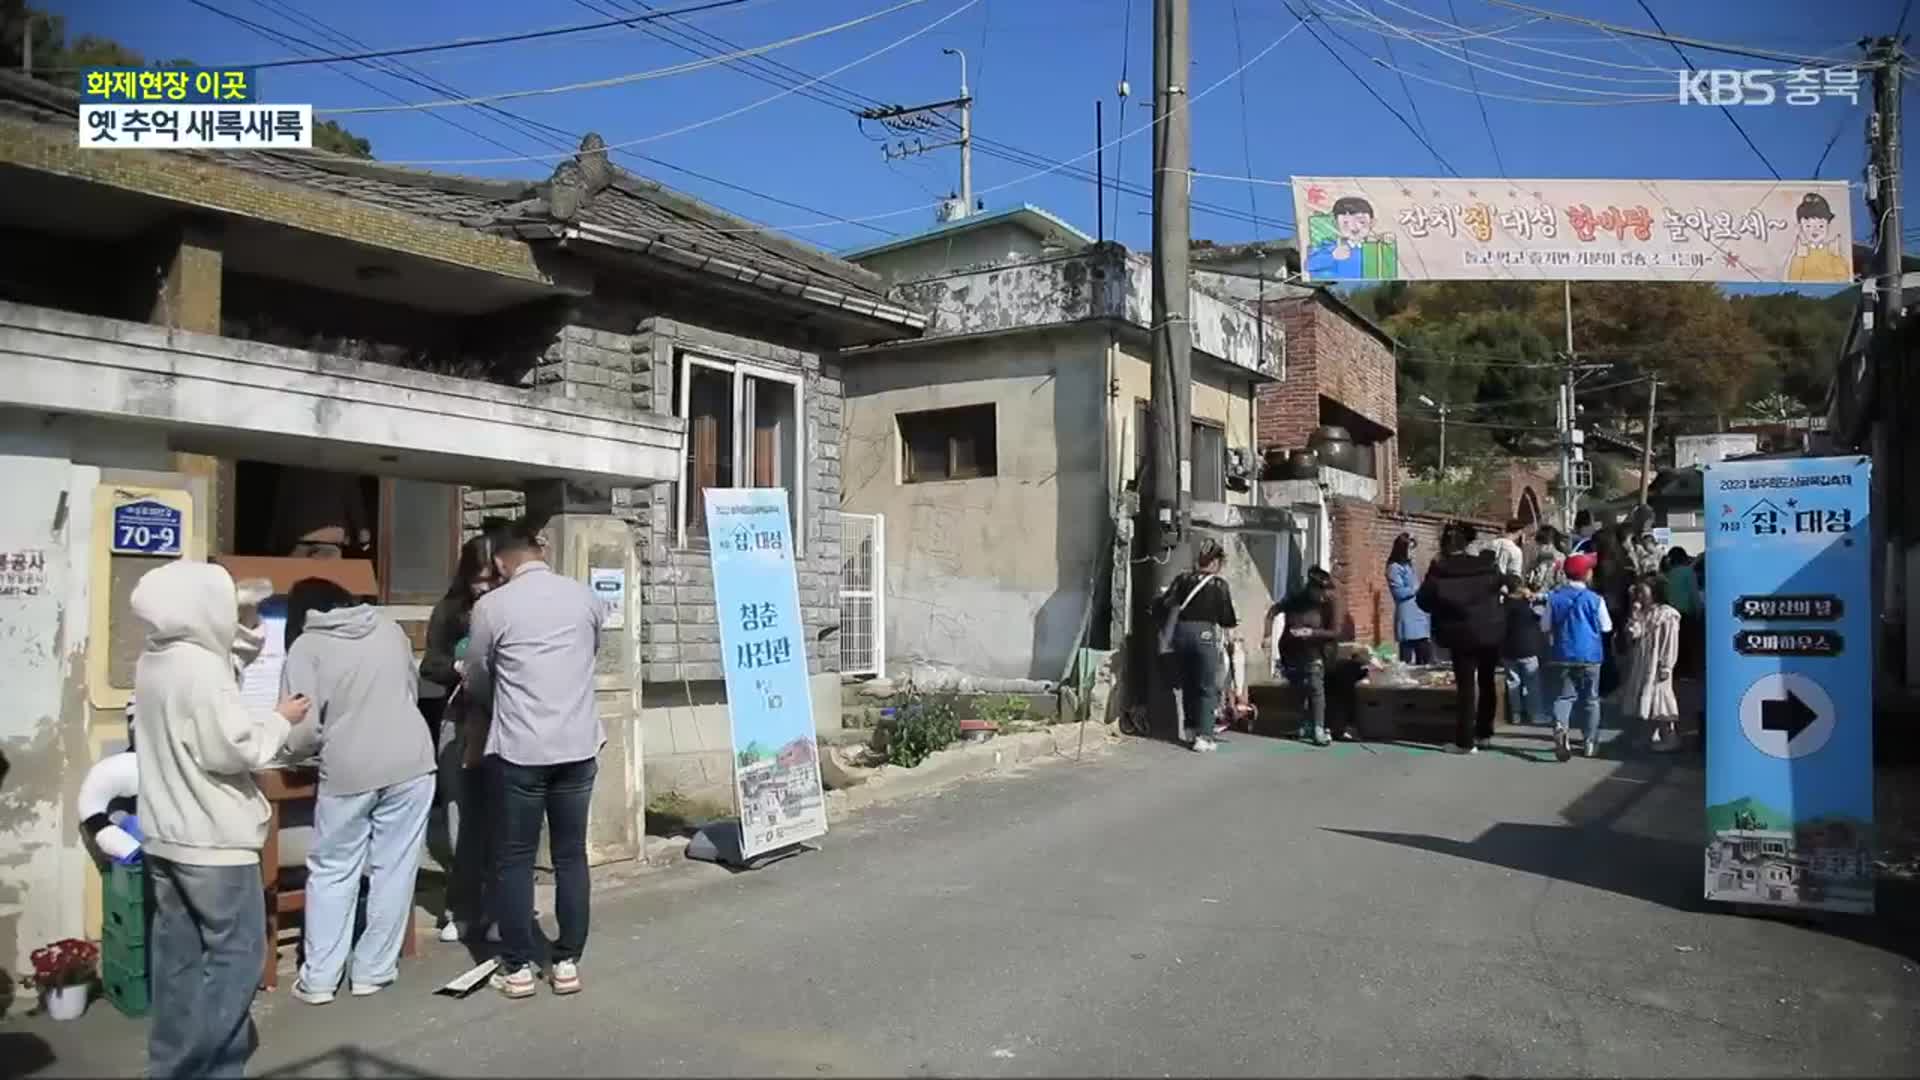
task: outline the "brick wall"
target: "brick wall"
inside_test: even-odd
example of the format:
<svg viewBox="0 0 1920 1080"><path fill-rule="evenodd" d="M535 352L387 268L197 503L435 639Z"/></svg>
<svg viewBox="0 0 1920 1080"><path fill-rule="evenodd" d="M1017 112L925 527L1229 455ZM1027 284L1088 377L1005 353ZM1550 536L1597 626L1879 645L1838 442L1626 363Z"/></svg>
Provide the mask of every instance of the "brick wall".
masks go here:
<svg viewBox="0 0 1920 1080"><path fill-rule="evenodd" d="M1356 640L1375 644L1393 641L1393 603L1385 582L1385 565L1395 537L1404 530L1419 542L1414 561L1422 569L1439 551L1439 534L1448 522L1456 519L1440 515L1396 512L1358 498L1336 497L1330 499L1332 567L1337 592L1354 622ZM1472 521L1488 540L1500 526L1489 521Z"/></svg>
<svg viewBox="0 0 1920 1080"><path fill-rule="evenodd" d="M1400 482L1397 466L1397 413L1396 367L1392 351L1380 338L1329 299L1319 294L1268 301L1265 311L1282 325L1286 334L1286 376L1283 382L1264 384L1258 390L1256 433L1260 453L1272 448L1295 449L1304 447L1313 429L1322 424L1322 398L1332 400L1388 433L1376 452L1376 476L1381 486L1380 502L1389 506L1398 505ZM1366 439L1367 432L1353 432L1357 438Z"/></svg>

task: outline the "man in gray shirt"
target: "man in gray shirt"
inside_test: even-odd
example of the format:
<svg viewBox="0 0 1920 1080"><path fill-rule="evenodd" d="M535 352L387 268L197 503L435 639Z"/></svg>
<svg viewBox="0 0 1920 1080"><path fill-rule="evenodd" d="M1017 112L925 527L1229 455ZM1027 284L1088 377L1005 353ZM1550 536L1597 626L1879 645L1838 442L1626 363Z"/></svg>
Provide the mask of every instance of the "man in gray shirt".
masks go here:
<svg viewBox="0 0 1920 1080"><path fill-rule="evenodd" d="M554 572L544 560L537 533L521 522L499 529L492 545L501 584L476 601L472 612L466 661L467 688L490 712L491 721L484 745L501 813L497 913L502 949L493 985L511 999L531 996L538 988L532 967L533 863L544 817L555 875L558 934L548 975L555 994L572 994L582 988L577 967L589 932L590 886L585 850L588 813L604 733L594 703L594 673L602 608L584 584Z"/></svg>

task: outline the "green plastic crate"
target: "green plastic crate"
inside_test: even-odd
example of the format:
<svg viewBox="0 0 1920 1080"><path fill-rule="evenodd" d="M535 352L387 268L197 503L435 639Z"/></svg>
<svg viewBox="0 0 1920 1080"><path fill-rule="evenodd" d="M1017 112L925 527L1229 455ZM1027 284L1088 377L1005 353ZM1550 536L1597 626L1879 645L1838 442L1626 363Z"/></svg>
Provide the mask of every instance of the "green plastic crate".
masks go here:
<svg viewBox="0 0 1920 1080"><path fill-rule="evenodd" d="M143 949L143 961L136 967L129 967L110 958L102 959L101 974L105 997L124 1015L131 1018L146 1017L151 1005L150 976L145 962Z"/></svg>

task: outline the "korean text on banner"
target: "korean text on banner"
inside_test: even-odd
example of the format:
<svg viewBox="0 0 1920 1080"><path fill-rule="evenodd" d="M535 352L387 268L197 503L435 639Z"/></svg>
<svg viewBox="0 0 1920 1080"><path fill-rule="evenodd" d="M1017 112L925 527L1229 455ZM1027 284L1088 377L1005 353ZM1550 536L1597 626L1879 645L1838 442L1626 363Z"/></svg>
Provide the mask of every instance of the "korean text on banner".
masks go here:
<svg viewBox="0 0 1920 1080"><path fill-rule="evenodd" d="M749 860L759 854L823 835L828 828L820 773L787 492L783 489L709 489L703 492L711 540L711 559L734 755L734 774L742 828L742 859Z"/></svg>
<svg viewBox="0 0 1920 1080"><path fill-rule="evenodd" d="M1705 896L1709 900L1860 913L1873 910L1872 631L1870 591L1869 459L1849 457L1718 463L1706 467L1704 518L1707 530L1707 738Z"/></svg>
<svg viewBox="0 0 1920 1080"><path fill-rule="evenodd" d="M1533 180L1293 177L1292 186L1301 239L1303 276L1309 280L1586 280L1847 283L1852 280L1850 203L1847 183L1812 181L1698 181L1575 179Z"/></svg>
<svg viewBox="0 0 1920 1080"><path fill-rule="evenodd" d="M245 104L228 106L172 105L83 104L78 113L78 145L84 149L205 150L311 149L313 134L312 105Z"/></svg>

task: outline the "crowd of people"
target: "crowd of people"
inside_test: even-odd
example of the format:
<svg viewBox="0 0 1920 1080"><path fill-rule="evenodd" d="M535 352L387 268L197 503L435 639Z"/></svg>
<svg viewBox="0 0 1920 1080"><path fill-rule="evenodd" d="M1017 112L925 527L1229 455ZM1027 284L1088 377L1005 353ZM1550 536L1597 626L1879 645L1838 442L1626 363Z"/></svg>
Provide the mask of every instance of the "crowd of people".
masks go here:
<svg viewBox="0 0 1920 1080"><path fill-rule="evenodd" d="M1565 761L1575 754L1574 729L1579 728L1581 755L1598 755L1604 702L1611 701L1636 748L1663 753L1681 749L1675 676L1696 673L1703 658L1705 562L1677 547L1662 551L1644 507L1618 523L1582 511L1572 536L1516 520L1484 544L1473 525L1457 521L1441 531L1440 550L1422 572L1415 564L1416 537L1402 532L1392 546L1384 571L1399 659L1408 666L1431 666L1443 652L1456 684L1454 752L1472 755L1490 747L1503 682L1508 723L1551 727L1556 756ZM1336 648L1354 635L1327 570L1313 566L1301 584L1268 610L1259 648L1271 657L1272 670L1301 693L1298 737L1320 746L1358 739L1354 690L1367 668ZM1219 542L1201 543L1192 570L1178 577L1158 599L1163 654L1168 656L1197 752L1215 749L1223 651L1237 646L1237 617L1223 572L1225 553Z"/></svg>
<svg viewBox="0 0 1920 1080"><path fill-rule="evenodd" d="M544 821L555 874L558 935L547 954L544 974L555 994L578 993L589 919L586 826L598 754L605 740L592 695L602 610L585 585L551 570L534 530L515 522L494 526L464 546L456 579L431 618L427 654L417 669L406 633L385 612L321 576L302 580L289 589L280 702L272 709L251 708L241 696L239 676L261 651L260 594L242 595L221 566L182 560L146 573L131 595L132 608L151 630L136 670L132 728L146 871L150 886L153 1019L149 1035L149 1073L155 1077L242 1076L255 1043L250 1006L267 952L260 860L270 809L254 778L259 770L314 762L319 779L305 889L304 958L291 994L319 1006L342 991L371 996L392 983L413 909L415 880L436 802L445 808L450 840L448 900L441 939L500 942L493 987L511 999L536 994L533 860ZM364 927L355 938L364 880Z"/></svg>

